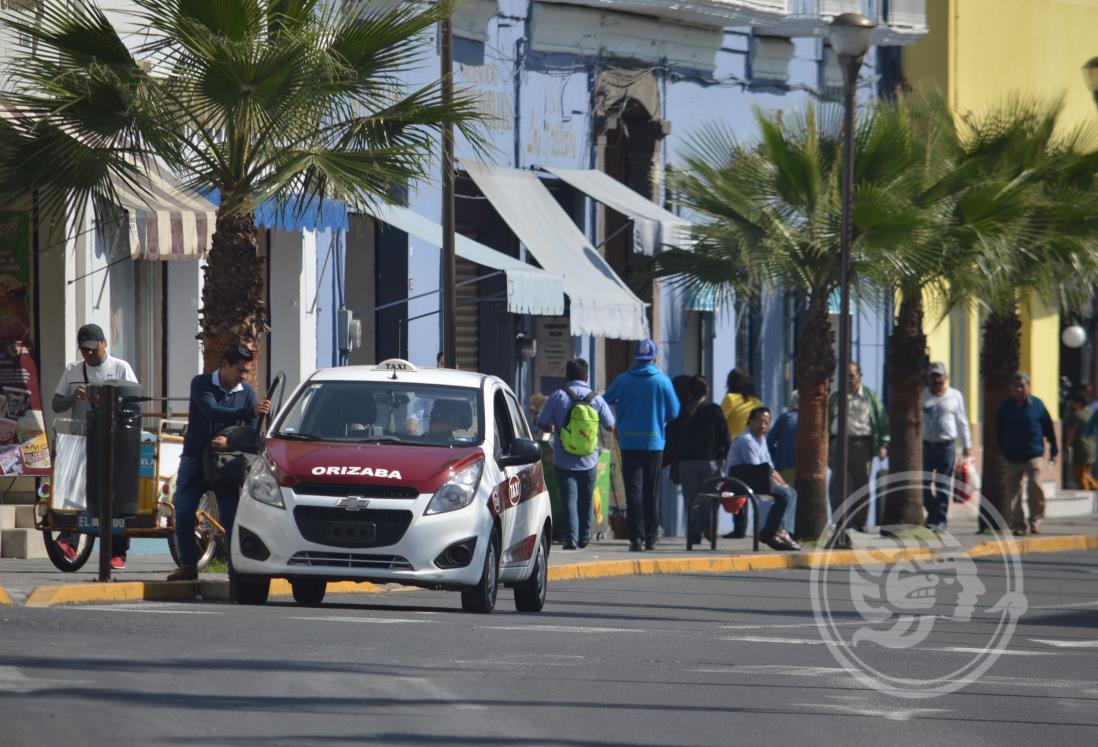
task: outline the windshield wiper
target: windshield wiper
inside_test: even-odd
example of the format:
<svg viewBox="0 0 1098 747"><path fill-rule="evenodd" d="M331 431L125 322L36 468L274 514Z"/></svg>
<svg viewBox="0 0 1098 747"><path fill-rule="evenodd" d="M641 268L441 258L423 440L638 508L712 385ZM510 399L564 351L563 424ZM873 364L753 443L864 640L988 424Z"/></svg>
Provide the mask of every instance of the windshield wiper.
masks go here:
<svg viewBox="0 0 1098 747"><path fill-rule="evenodd" d="M351 440L355 443L369 443L376 444L399 445L420 445L419 443L407 441L398 438L390 437L368 437L364 438Z"/></svg>
<svg viewBox="0 0 1098 747"><path fill-rule="evenodd" d="M306 433L286 432L278 432L273 434L273 437L288 440L311 441L318 441L322 439L315 435Z"/></svg>

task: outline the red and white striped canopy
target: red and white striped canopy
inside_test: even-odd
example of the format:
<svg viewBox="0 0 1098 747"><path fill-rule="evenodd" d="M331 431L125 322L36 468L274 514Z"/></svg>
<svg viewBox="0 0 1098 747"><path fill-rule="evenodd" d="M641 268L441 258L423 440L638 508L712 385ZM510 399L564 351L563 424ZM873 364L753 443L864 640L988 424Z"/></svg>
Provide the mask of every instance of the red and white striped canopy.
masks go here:
<svg viewBox="0 0 1098 747"><path fill-rule="evenodd" d="M115 191L126 214L128 239L132 259L156 260L196 259L207 251L216 225L216 206L196 193L181 188L174 178L164 173L148 172L137 179L136 183L116 184Z"/></svg>

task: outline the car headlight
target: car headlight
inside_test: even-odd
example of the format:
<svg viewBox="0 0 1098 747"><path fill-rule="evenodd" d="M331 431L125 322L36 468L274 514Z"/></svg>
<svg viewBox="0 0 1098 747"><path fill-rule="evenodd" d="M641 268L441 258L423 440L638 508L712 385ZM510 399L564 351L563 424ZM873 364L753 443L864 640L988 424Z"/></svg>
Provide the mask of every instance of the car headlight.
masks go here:
<svg viewBox="0 0 1098 747"><path fill-rule="evenodd" d="M425 511L425 515L437 514L457 510L470 504L476 495L484 464L484 460L478 460L458 472L448 481L439 488L430 501Z"/></svg>
<svg viewBox="0 0 1098 747"><path fill-rule="evenodd" d="M263 456L253 461L245 481L245 493L254 500L275 507L285 509L280 487L278 480L267 458Z"/></svg>

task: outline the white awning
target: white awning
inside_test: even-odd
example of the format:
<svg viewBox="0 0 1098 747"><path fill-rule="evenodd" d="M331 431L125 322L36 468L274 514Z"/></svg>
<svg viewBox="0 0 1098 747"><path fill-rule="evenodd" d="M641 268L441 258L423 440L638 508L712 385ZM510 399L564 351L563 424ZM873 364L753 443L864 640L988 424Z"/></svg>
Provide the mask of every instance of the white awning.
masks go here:
<svg viewBox="0 0 1098 747"><path fill-rule="evenodd" d="M479 265L504 271L507 283L507 310L512 313L551 316L561 316L564 312L564 282L561 275L550 273L511 257L462 235L458 233L455 238L455 253L464 259ZM441 246L443 233L441 225L404 207L388 205L376 205L367 208L367 213L379 220L435 246Z"/></svg>
<svg viewBox="0 0 1098 747"><path fill-rule="evenodd" d="M533 172L489 166L464 160L463 166L506 223L546 270L564 276L564 290L570 298L570 322L573 335L587 334L626 340L637 340L649 337L645 306L598 253Z"/></svg>
<svg viewBox="0 0 1098 747"><path fill-rule="evenodd" d="M690 239L690 223L665 209L603 172L596 170L582 170L547 168L546 170L597 201L635 220L635 244L645 255L652 255L660 246L667 245L689 249Z"/></svg>
<svg viewBox="0 0 1098 747"><path fill-rule="evenodd" d="M155 260L196 259L208 250L216 225L216 206L196 193L181 188L171 175L149 172L138 178L139 185L115 182L115 191L123 209L127 211L127 229L130 254L133 259ZM111 219L102 215L99 222L104 223Z"/></svg>

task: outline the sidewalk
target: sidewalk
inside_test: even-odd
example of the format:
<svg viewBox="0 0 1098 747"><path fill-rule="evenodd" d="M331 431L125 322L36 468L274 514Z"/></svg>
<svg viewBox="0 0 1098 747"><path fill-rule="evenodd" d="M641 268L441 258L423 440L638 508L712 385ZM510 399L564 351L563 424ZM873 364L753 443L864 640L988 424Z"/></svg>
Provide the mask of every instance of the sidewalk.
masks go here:
<svg viewBox="0 0 1098 747"><path fill-rule="evenodd" d="M174 567L165 545L163 554L130 555L126 570L113 572L113 583L103 585L97 581L98 556L95 552L81 572L66 574L56 570L48 560L24 560L0 559L0 602L32 606L151 599L227 598L226 574L203 574L200 583L163 582ZM610 576L695 572L737 572L805 567L819 561L819 552L779 553L761 545L758 553L752 552L750 539L731 540L719 539L717 551L709 551L708 544L686 553L684 538L664 538L652 552L628 552L628 542L613 540L593 543L583 550L564 551L554 544L550 556L550 579L554 581L586 579ZM1090 548L1098 550L1098 515L1046 520L1039 535L1018 541L1019 552L1050 552ZM950 525L951 532L967 552L995 538L976 534L975 518L961 516ZM329 593L366 592L390 588L350 582L329 584ZM873 534L852 534L855 546L893 548L894 544ZM836 550L829 562L843 564L852 560L851 554ZM272 587L272 596L289 595L288 584L276 582ZM986 548L979 548L972 554L986 554Z"/></svg>

